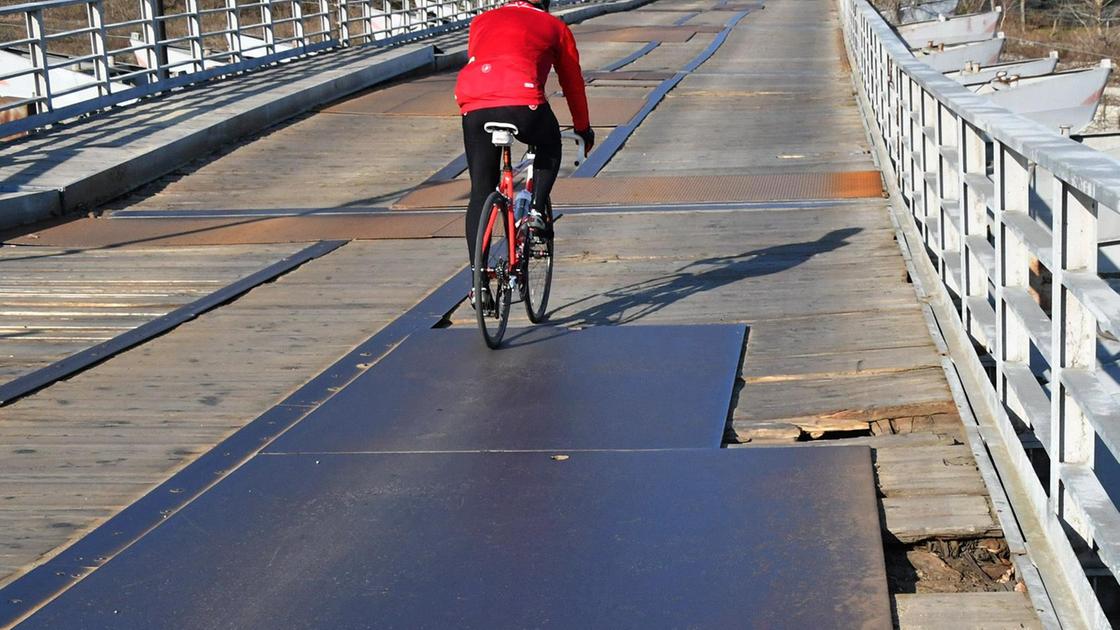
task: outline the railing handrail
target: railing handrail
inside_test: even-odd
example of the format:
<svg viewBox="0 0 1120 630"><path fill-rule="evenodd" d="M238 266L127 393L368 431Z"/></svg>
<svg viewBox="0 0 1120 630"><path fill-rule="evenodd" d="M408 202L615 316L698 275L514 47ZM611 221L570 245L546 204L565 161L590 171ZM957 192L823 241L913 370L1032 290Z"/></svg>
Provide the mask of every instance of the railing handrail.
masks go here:
<svg viewBox="0 0 1120 630"><path fill-rule="evenodd" d="M62 8L67 6L88 4L89 0L44 0L42 1L30 2L21 4L4 6L0 7L0 16L49 9Z"/></svg>

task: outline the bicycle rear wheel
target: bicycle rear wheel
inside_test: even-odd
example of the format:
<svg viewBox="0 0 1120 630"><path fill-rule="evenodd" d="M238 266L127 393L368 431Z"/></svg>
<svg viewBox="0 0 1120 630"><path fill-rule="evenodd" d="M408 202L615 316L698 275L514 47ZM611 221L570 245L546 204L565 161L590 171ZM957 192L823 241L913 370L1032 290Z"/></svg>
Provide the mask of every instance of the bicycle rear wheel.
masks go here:
<svg viewBox="0 0 1120 630"><path fill-rule="evenodd" d="M551 205L549 201L542 212L544 222L548 230L545 236L537 234L529 234L522 244L521 260L523 267L523 276L522 295L529 320L534 323L540 323L546 319L553 272L554 255L553 220Z"/></svg>
<svg viewBox="0 0 1120 630"><path fill-rule="evenodd" d="M476 235L473 278L476 319L486 345L494 350L499 346L507 325L511 301L509 254L507 227L508 200L497 191L487 196Z"/></svg>

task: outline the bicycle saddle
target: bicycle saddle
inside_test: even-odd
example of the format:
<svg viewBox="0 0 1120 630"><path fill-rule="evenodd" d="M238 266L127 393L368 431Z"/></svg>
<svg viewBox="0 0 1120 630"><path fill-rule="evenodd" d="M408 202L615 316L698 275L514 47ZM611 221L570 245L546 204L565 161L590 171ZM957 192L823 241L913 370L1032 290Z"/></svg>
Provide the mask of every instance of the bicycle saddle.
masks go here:
<svg viewBox="0 0 1120 630"><path fill-rule="evenodd" d="M518 135L519 131L517 126L509 123L493 122L488 122L484 124L484 130L487 132L492 133L496 131L508 131L514 135Z"/></svg>
<svg viewBox="0 0 1120 630"><path fill-rule="evenodd" d="M516 125L506 123L494 122L489 122L484 124L484 131L491 133L492 139L492 143L497 146L507 147L512 145L514 137L518 134L518 129Z"/></svg>

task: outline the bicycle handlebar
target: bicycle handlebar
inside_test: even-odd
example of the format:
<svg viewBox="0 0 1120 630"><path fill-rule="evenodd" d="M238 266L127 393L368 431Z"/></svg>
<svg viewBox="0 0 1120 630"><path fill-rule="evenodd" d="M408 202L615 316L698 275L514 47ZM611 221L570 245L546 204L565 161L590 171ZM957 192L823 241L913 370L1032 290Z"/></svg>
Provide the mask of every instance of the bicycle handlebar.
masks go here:
<svg viewBox="0 0 1120 630"><path fill-rule="evenodd" d="M578 167L586 157L586 152L584 140L577 134L572 131L565 131L561 133L562 139L569 139L574 140L577 146L578 150L574 165Z"/></svg>

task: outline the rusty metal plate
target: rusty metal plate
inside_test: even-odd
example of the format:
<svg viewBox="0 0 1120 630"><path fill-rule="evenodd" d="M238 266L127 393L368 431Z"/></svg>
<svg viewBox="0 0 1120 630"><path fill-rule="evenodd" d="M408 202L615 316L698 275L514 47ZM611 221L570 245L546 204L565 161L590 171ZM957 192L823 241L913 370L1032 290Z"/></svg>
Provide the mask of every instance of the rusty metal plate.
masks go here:
<svg viewBox="0 0 1120 630"><path fill-rule="evenodd" d="M233 218L225 219L81 219L28 233L25 227L21 235L4 238L4 244L93 248L102 247L211 245L304 242L324 240L427 238L451 234L462 237L462 216L457 213L421 214L384 213L371 215Z"/></svg>
<svg viewBox="0 0 1120 630"><path fill-rule="evenodd" d="M504 347L496 352L487 351L474 327L417 332L266 449L267 453L577 449L719 448L724 434L733 387L746 337L744 325L640 326L600 326L579 330L542 326L509 330Z"/></svg>
<svg viewBox="0 0 1120 630"><path fill-rule="evenodd" d="M599 97L595 95L593 89L588 89L588 99L589 117L593 125L597 127L612 127L624 124L632 119L645 103L644 95L640 97ZM550 97L549 102L561 126L572 126L572 119L567 104L563 97Z"/></svg>
<svg viewBox="0 0 1120 630"><path fill-rule="evenodd" d="M891 618L869 449L862 447L576 452L559 461L552 452L292 455L256 457L29 618L20 628L439 628L890 628Z"/></svg>
<svg viewBox="0 0 1120 630"><path fill-rule="evenodd" d="M577 42L647 42L656 41L672 43L683 43L689 41L696 33L706 29L699 26L663 26L615 27L589 26L584 28L573 29Z"/></svg>
<svg viewBox="0 0 1120 630"><path fill-rule="evenodd" d="M607 177L585 178L565 178L557 181L552 194L553 203L558 206L646 205L692 203L711 203L745 201L784 201L882 197L882 181L878 171L851 171L849 172L727 176ZM419 188L396 203L394 209L412 209L458 207L465 204L469 193L469 181L452 181Z"/></svg>

